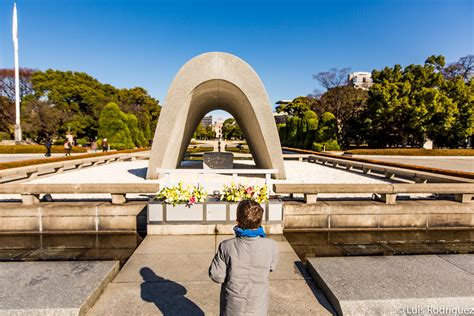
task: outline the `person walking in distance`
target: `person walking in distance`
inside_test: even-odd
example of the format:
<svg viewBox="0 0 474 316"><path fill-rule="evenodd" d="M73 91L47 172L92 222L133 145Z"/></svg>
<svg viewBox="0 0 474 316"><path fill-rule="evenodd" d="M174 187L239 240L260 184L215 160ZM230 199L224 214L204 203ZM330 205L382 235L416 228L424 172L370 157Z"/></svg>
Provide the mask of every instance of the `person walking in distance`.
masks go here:
<svg viewBox="0 0 474 316"><path fill-rule="evenodd" d="M108 143L107 138L104 138L102 141L102 150L103 152L107 152L108 150Z"/></svg>
<svg viewBox="0 0 474 316"><path fill-rule="evenodd" d="M64 148L66 155L65 153L66 158L67 156L71 156L72 146L71 142L68 140L67 139L64 143Z"/></svg>
<svg viewBox="0 0 474 316"><path fill-rule="evenodd" d="M51 155L52 142L51 138L48 137L46 140L45 144L46 150L46 152L44 156L46 157L50 157Z"/></svg>
<svg viewBox="0 0 474 316"><path fill-rule="evenodd" d="M93 140L92 138L91 145L91 151L92 153L96 153L97 151L97 142L95 138Z"/></svg>

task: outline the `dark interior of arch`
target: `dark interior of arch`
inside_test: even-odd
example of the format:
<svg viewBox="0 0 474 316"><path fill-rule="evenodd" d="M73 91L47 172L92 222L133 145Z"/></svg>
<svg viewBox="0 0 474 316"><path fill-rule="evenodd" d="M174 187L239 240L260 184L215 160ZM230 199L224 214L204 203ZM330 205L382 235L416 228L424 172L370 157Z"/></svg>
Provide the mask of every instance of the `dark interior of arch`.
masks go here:
<svg viewBox="0 0 474 316"><path fill-rule="evenodd" d="M265 145L264 138L254 111L248 99L242 91L236 85L224 80L209 80L194 88L189 98L190 106L185 122L186 126L184 134L180 144L180 161L182 161L193 134L202 118L208 113L215 110L222 110L226 111L232 115L241 129L246 140L253 158L257 166L264 168L271 168L265 164L265 161L270 161L269 154Z"/></svg>

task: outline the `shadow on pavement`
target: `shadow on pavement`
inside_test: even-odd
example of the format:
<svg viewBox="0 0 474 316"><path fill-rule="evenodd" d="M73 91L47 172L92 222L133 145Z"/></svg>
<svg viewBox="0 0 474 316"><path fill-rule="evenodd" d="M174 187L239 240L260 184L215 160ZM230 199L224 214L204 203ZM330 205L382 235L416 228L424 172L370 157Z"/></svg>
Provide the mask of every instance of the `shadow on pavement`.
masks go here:
<svg viewBox="0 0 474 316"><path fill-rule="evenodd" d="M154 271L147 267L141 268L140 273L143 279L143 283L141 283L141 297L144 301L153 302L163 315L204 315L204 312L192 301L184 296L187 292L185 287L177 283L167 279L165 279L155 274Z"/></svg>

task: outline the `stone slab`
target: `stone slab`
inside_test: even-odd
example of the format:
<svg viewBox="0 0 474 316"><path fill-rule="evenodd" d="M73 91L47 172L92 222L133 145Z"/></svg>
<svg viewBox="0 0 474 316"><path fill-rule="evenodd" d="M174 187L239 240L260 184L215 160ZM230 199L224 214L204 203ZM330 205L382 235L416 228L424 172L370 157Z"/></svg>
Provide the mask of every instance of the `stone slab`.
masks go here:
<svg viewBox="0 0 474 316"><path fill-rule="evenodd" d="M233 167L233 160L234 156L232 153L220 152L207 152L203 154L203 168L206 169L232 169Z"/></svg>
<svg viewBox="0 0 474 316"><path fill-rule="evenodd" d="M378 256L309 258L308 267L311 274L338 313L345 315L396 315L412 314L422 307L426 314L428 309L437 309L448 308L455 309L472 308L474 304L474 275L471 270L474 263L474 255L457 255L449 256L427 255L415 256ZM446 314L455 314L450 311Z"/></svg>
<svg viewBox="0 0 474 316"><path fill-rule="evenodd" d="M6 262L0 263L0 315L84 315L96 301L106 286L119 271L119 261L79 261L67 262Z"/></svg>
<svg viewBox="0 0 474 316"><path fill-rule="evenodd" d="M91 310L88 315L149 315L153 314L178 315L219 315L219 301L220 285L211 281L208 276L208 268L219 243L225 239L231 238L233 235L220 235L152 236L148 235L137 250L128 261ZM301 263L283 235L270 235L277 241L280 251L280 261L276 270L270 274L270 300L269 315L329 315L332 308L309 274L303 269Z"/></svg>

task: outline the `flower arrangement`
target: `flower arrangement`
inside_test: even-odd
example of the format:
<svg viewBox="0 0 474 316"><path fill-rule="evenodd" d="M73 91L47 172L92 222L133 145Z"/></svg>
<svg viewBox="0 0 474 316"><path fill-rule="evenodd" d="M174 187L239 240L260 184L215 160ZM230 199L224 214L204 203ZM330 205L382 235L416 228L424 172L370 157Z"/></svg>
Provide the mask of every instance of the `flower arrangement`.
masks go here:
<svg viewBox="0 0 474 316"><path fill-rule="evenodd" d="M157 197L165 203L175 206L178 204L186 204L190 206L196 203L206 201L207 197L207 193L205 189L199 186L188 186L184 187L181 181L175 186L168 186L163 188L158 192Z"/></svg>
<svg viewBox="0 0 474 316"><path fill-rule="evenodd" d="M220 197L221 201L234 202L239 202L242 200L252 200L261 203L268 201L268 191L267 186L250 186L246 187L241 184L236 184L232 182L230 186L224 185L222 193Z"/></svg>

